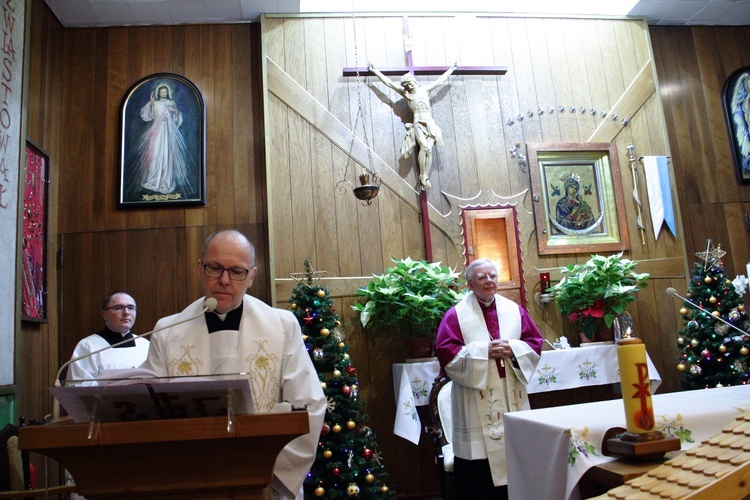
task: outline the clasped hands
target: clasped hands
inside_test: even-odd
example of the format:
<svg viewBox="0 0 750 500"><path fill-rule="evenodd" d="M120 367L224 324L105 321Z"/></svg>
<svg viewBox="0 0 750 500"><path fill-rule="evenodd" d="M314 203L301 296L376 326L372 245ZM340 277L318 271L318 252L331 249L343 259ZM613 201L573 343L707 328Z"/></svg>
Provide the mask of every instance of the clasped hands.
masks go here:
<svg viewBox="0 0 750 500"><path fill-rule="evenodd" d="M513 353L507 340L503 339L497 339L489 341L488 350L488 355L489 359L496 359L500 358L503 359L512 357Z"/></svg>

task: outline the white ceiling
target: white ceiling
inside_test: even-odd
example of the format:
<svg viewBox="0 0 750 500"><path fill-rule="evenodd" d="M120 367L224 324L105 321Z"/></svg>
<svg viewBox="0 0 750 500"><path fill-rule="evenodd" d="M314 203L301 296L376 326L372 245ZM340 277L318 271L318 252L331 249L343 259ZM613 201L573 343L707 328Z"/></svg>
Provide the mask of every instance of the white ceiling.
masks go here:
<svg viewBox="0 0 750 500"><path fill-rule="evenodd" d="M66 27L91 27L145 25L163 25L249 22L257 21L260 13L300 13L300 2L306 0L45 0L62 24ZM750 25L750 0L639 0L626 15L646 17L651 25ZM492 12L509 13L508 3L494 0ZM366 12L377 12L386 1L368 2ZM349 9L336 8L335 12L351 11L352 0L344 3ZM429 3L431 11L442 10L434 8L435 0ZM336 6L342 3L331 0L330 5ZM557 0L557 5L564 4L568 1ZM614 0L593 0L604 3ZM426 10L412 8L412 12ZM454 10L457 4L450 2ZM480 12L489 12L486 7Z"/></svg>

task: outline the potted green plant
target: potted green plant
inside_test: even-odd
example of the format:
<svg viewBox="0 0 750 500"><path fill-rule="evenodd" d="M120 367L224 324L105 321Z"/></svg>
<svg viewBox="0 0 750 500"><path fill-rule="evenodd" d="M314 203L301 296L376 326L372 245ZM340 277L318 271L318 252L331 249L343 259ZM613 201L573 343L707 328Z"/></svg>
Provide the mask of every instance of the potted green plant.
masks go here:
<svg viewBox="0 0 750 500"><path fill-rule="evenodd" d="M572 324L578 326L582 342L591 342L597 340L611 340L611 336L600 337L600 327L602 323L610 330L616 318L624 312L627 305L635 299L635 293L646 286L650 275L646 273L635 273L636 262L622 257L622 252L608 256L594 255L584 264L571 264L560 269L563 275L561 281L548 289L560 310Z"/></svg>
<svg viewBox="0 0 750 500"><path fill-rule="evenodd" d="M428 339L430 347L435 337L438 326L445 312L459 301L465 292L460 289L463 282L458 273L439 263L430 263L426 261L416 261L409 258L400 260L393 258L394 267L386 269L383 275L374 275L367 287L361 287L358 292L362 299L351 307L359 313L361 325L367 330L386 329L406 339ZM431 351L425 356L414 355L409 357L425 357L431 355Z"/></svg>

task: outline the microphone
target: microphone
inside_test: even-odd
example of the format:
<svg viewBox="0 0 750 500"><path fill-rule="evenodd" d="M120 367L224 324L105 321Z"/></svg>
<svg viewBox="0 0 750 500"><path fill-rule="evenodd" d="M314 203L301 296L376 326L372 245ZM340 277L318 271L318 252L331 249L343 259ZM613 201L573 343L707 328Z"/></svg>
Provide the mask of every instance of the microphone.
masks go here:
<svg viewBox="0 0 750 500"><path fill-rule="evenodd" d="M70 359L61 366L57 373L54 383L54 387L61 387L61 382L60 378L63 370L70 365L78 361L92 356L112 348L114 348L138 338L144 338L158 332L196 319L205 313L214 311L218 304L216 298L209 297L204 300L203 308L199 314L175 323L171 323L162 327L140 335L133 334L133 339L126 339L89 353ZM53 397L53 418L58 418L60 415L60 410L59 401Z"/></svg>
<svg viewBox="0 0 750 500"><path fill-rule="evenodd" d="M686 303L695 308L709 315L715 319L736 330L744 335L750 336L750 334L741 329L720 317L715 316L708 311L684 297L678 294L674 287L668 287L665 291L668 296L673 296L677 297L681 299Z"/></svg>

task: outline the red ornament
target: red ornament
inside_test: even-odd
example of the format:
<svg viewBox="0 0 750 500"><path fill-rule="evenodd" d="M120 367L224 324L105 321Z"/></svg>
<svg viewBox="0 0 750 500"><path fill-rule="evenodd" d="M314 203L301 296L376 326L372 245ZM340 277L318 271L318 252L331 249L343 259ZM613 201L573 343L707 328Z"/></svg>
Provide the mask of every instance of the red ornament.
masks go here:
<svg viewBox="0 0 750 500"><path fill-rule="evenodd" d="M346 370L349 375L353 375L356 371L356 368L350 365L346 368Z"/></svg>
<svg viewBox="0 0 750 500"><path fill-rule="evenodd" d="M701 352L701 356L705 359L706 359L710 358L711 354L711 352L707 349L706 349Z"/></svg>
<svg viewBox="0 0 750 500"><path fill-rule="evenodd" d="M331 430L329 425L326 423L324 423L321 430L321 436L323 436L327 435L330 431Z"/></svg>
<svg viewBox="0 0 750 500"><path fill-rule="evenodd" d="M373 453L372 449L366 448L364 448L363 453L363 457L368 460L372 459Z"/></svg>
<svg viewBox="0 0 750 500"><path fill-rule="evenodd" d="M343 395L347 397L349 396L351 392L351 388L350 387L345 385L346 386L343 386L341 390Z"/></svg>
<svg viewBox="0 0 750 500"><path fill-rule="evenodd" d="M334 468L333 471L332 470L334 476L336 476L340 475L340 469L338 468Z"/></svg>
<svg viewBox="0 0 750 500"><path fill-rule="evenodd" d="M308 308L306 308L306 315L303 319L306 325L310 325L312 322L314 318L314 316L311 316L310 313L310 309Z"/></svg>

